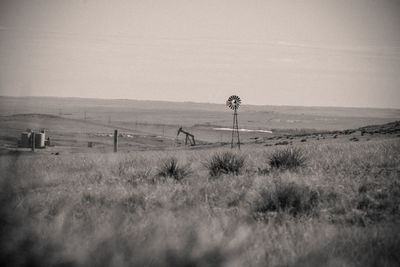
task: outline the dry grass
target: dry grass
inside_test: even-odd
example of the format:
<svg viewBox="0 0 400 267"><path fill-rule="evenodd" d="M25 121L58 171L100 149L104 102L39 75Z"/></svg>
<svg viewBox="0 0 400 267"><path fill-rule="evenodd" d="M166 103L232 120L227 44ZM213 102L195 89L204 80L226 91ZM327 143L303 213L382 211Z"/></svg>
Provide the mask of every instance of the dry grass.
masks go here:
<svg viewBox="0 0 400 267"><path fill-rule="evenodd" d="M400 188L398 180L400 169L400 144L395 141L374 142L355 142L331 145L317 145L301 144L308 163L294 171L273 171L259 175L257 169L265 165L265 154L273 154L277 147L245 147L242 152L246 157L246 163L242 172L223 175L216 179L210 179L209 170L202 164L221 150L206 151L147 152L124 154L81 154L53 156L8 155L0 157L1 177L0 213L1 237L0 266L241 266L399 266L400 235L399 226ZM174 157L181 166L190 166L191 172L177 183L175 179L160 179L158 171L165 159Z"/></svg>

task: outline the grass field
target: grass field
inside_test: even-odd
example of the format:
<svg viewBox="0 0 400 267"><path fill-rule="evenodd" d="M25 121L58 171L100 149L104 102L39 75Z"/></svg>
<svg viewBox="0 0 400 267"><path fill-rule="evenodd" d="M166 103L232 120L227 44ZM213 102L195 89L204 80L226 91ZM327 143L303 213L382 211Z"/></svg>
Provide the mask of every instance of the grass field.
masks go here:
<svg viewBox="0 0 400 267"><path fill-rule="evenodd" d="M11 152L0 157L1 171L1 248L0 257L2 266L255 266L400 266L400 181L400 145L398 137L355 142L300 143L292 146L305 161L295 168L283 168L268 160L284 148L250 144L243 147L242 151L230 155L238 159L243 158L243 166L238 171L212 175L209 168L213 157L227 151L222 148L213 148L200 150L150 151L123 153L82 153L54 155ZM177 167L165 170L172 157L176 159Z"/></svg>

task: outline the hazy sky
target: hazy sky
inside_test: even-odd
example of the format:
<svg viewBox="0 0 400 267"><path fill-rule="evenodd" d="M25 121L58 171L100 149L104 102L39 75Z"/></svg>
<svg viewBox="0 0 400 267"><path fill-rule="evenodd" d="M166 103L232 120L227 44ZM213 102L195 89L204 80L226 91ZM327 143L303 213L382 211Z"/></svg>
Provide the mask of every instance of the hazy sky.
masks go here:
<svg viewBox="0 0 400 267"><path fill-rule="evenodd" d="M246 104L393 107L400 108L400 0L307 0L303 1L231 0L58 0L0 0L0 95L64 96L139 99L224 103L229 95L238 94Z"/></svg>

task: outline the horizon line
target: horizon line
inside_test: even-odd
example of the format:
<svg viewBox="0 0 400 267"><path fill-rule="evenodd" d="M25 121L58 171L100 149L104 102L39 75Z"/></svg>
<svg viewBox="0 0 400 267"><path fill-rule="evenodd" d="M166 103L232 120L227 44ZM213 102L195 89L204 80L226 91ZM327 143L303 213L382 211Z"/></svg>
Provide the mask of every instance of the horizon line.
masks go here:
<svg viewBox="0 0 400 267"><path fill-rule="evenodd" d="M0 97L21 98L58 98L62 99L63 98L68 99L66 98L80 99L103 100L108 100L131 101L163 102L172 103L190 103L199 104L220 105L225 105L225 103L207 102L184 101L162 100L139 99L127 98L113 98L91 97L67 96L59 96L39 95L35 96L31 95L20 96L6 95L0 95ZM294 107L317 108L337 108L358 109L380 109L399 110L400 112L400 107L382 107L360 106L330 106L308 105L301 105L279 104L253 104L245 104L245 106L252 106L261 107L265 106L286 107Z"/></svg>

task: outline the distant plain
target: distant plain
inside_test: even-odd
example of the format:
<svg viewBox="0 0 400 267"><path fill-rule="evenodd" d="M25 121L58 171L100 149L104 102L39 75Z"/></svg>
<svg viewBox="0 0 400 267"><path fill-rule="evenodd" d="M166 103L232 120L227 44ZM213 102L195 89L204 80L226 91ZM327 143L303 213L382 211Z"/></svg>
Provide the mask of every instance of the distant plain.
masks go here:
<svg viewBox="0 0 400 267"><path fill-rule="evenodd" d="M176 136L178 128L182 127L194 135L199 144L218 144L230 142L231 135L230 131L218 131L214 128L227 128L232 127L232 111L223 104L191 103L180 103L156 101L118 100L87 99L79 98L26 97L0 97L0 142L7 144L15 143L21 132L29 128L37 131L43 127L58 146L64 146L67 151L71 147L84 147L90 141L98 144L97 148L112 145L112 140L110 136L116 128L122 135L120 139L122 150L175 149L181 145L185 136ZM400 110L392 109L381 109L326 107L261 106L246 105L245 100L239 111L239 127L244 129L271 131L273 133L247 132L241 132L241 142L250 143L282 135L304 133L318 133L337 130L354 129L364 126L382 124L395 121L400 119Z"/></svg>

